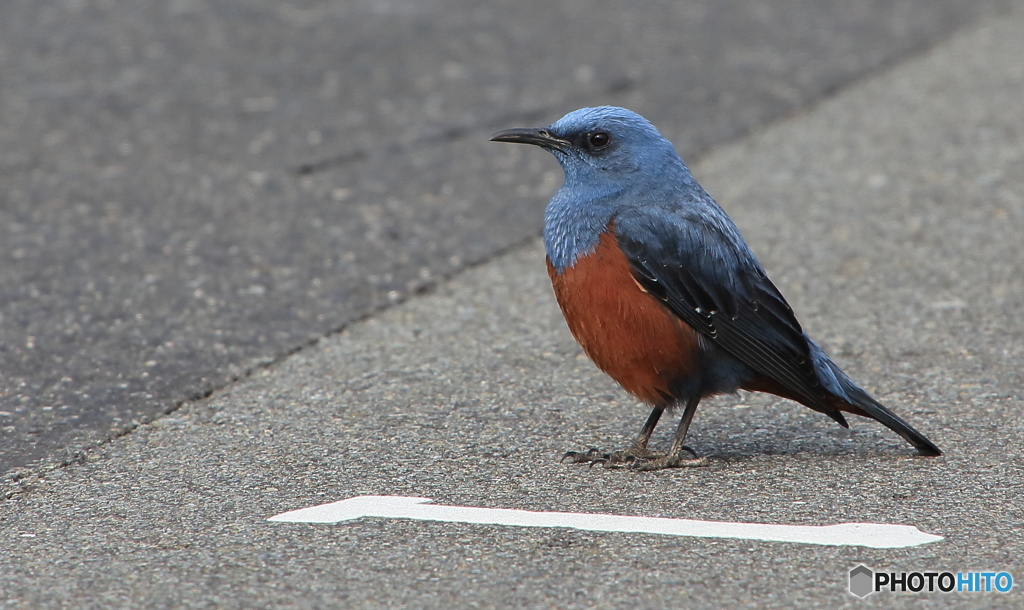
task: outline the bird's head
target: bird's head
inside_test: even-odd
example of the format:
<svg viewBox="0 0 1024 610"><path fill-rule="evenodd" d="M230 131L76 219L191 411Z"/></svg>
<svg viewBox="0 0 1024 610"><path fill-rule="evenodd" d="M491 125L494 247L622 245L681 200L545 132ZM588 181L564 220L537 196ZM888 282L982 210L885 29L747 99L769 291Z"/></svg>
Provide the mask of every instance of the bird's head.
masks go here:
<svg viewBox="0 0 1024 610"><path fill-rule="evenodd" d="M567 183L578 182L593 187L605 182L619 184L640 172L653 173L667 164L683 166L671 144L645 118L627 109L610 106L601 106L573 111L547 127L509 129L493 135L491 141L532 144L542 147L555 155L566 175Z"/></svg>

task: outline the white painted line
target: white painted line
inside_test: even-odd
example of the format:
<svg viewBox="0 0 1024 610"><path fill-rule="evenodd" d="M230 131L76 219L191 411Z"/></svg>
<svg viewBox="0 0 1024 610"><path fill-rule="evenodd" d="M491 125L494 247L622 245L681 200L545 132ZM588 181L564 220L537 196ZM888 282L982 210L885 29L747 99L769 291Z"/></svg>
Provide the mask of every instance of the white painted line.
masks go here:
<svg viewBox="0 0 1024 610"><path fill-rule="evenodd" d="M943 537L922 532L915 527L906 525L855 523L819 526L743 523L563 512L539 512L520 510L433 505L430 498L394 496L360 496L336 502L287 512L271 517L268 521L302 523L334 523L367 517L398 518L447 522L472 523L530 527L561 527L592 531L645 533L708 538L725 538L842 546L859 546L877 548L900 548L940 541Z"/></svg>

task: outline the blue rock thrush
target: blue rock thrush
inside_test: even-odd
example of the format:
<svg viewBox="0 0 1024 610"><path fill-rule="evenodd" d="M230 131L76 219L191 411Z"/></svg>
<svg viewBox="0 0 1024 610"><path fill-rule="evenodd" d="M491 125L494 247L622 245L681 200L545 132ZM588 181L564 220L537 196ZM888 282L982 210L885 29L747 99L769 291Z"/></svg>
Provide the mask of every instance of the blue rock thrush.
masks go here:
<svg viewBox="0 0 1024 610"><path fill-rule="evenodd" d="M647 470L699 464L701 460L682 457L685 451L697 456L683 441L702 397L744 390L766 392L794 400L848 427L843 411L875 419L909 441L922 455L942 455L935 445L854 383L802 329L788 303L770 280L727 214L698 184L673 147L648 121L630 110L607 106L575 110L548 127L505 130L494 135L492 141L534 144L553 153L565 173L565 182L546 207L544 235L548 270L556 297L570 330L590 358L628 392L654 409L632 447L618 452L568 452L564 459ZM648 441L663 412L682 404L684 411L668 454L649 452Z"/></svg>

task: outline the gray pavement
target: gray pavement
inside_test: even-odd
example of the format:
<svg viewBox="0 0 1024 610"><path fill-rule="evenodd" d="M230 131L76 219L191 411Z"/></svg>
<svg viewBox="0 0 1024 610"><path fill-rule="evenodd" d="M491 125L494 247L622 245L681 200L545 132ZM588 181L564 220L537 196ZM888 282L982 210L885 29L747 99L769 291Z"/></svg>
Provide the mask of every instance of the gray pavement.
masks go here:
<svg viewBox="0 0 1024 610"><path fill-rule="evenodd" d="M723 397L703 404L690 431L697 451L717 457L709 467L642 474L558 464L565 449L620 446L633 436L647 413L589 365L565 329L549 289L540 245L535 240L439 285L436 291L372 316L245 379L89 452L82 463L19 480L22 490L0 506L0 604L12 607L754 607L1021 607L1024 603L1024 486L1021 366L1024 361L1024 253L1020 238L1024 225L1024 10L982 23L814 107L712 152L692 169L733 217L808 329L850 374L947 451L943 458L917 458L902 440L874 422L857 419L849 431L796 404L762 395ZM365 494L427 496L442 504L800 524L858 521L911 524L946 540L921 547L887 550L368 519L333 526L268 523L265 519L280 512ZM848 570L858 564L891 571L1009 571L1016 579L1011 593L876 593L861 601L846 592ZM463 143L469 155L492 155L508 186L524 179L522 168L544 153L478 141ZM654 441L668 443L670 425Z"/></svg>
<svg viewBox="0 0 1024 610"><path fill-rule="evenodd" d="M552 160L480 145L484 137L501 126L550 120L575 107L600 103L624 104L654 119L686 154L701 152L820 99L851 81L931 45L977 18L1017 4L1009 0L785 1L766 3L755 0L653 1L626 10L617 2L419 0L303 1L255 0L5 0L0 3L0 397L0 472L8 483L51 465L81 459L83 450L212 391L330 332L536 235L543 201L558 181Z"/></svg>

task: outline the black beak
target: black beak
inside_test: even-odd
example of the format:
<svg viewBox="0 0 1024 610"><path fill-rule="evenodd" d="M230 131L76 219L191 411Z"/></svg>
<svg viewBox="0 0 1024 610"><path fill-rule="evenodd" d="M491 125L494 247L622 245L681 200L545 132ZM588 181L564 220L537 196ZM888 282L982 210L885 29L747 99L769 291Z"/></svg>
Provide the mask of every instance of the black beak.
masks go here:
<svg viewBox="0 0 1024 610"><path fill-rule="evenodd" d="M549 150L556 150L562 152L567 152L567 148L570 144L569 142L555 137L545 128L515 128L498 132L491 137L489 141L531 144L536 145Z"/></svg>

